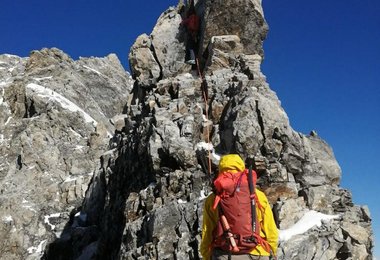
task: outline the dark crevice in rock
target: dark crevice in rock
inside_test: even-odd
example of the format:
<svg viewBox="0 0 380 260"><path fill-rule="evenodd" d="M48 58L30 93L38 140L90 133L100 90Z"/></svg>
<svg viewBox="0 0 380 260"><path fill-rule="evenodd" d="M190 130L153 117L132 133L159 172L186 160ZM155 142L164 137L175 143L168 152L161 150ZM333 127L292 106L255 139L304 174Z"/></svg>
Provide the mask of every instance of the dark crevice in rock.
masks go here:
<svg viewBox="0 0 380 260"><path fill-rule="evenodd" d="M263 117L259 107L259 101L257 100L255 100L256 110L257 118L260 128L263 139L263 144L260 148L261 153L265 156L266 154L265 142L266 143L265 129Z"/></svg>
<svg viewBox="0 0 380 260"><path fill-rule="evenodd" d="M254 75L253 73L249 67L246 67L241 69L242 73L243 73L247 76L249 80L254 80L255 78L254 79Z"/></svg>
<svg viewBox="0 0 380 260"><path fill-rule="evenodd" d="M236 145L236 137L234 134L234 122L237 118L238 112L236 109L236 101L233 97L225 106L221 115L220 119L219 130L220 140L221 140L220 144L216 146L215 150L221 154L236 153L237 150Z"/></svg>
<svg viewBox="0 0 380 260"><path fill-rule="evenodd" d="M143 246L148 243L153 242L153 238L154 222L154 215L148 215L144 217L144 218L141 230L137 232L137 247L139 247Z"/></svg>
<svg viewBox="0 0 380 260"><path fill-rule="evenodd" d="M190 255L190 258L190 259L194 260L198 260L200 259L199 252L199 246L198 241L196 238L197 232L198 234L199 224L199 217L197 213L193 223L191 225L191 221L187 222L190 232L191 230L192 237L191 235L192 239L188 242L188 245L194 250L190 251L190 254L193 253L195 255ZM197 212L198 212L198 210L194 211ZM197 206L198 208L198 205Z"/></svg>
<svg viewBox="0 0 380 260"><path fill-rule="evenodd" d="M34 100L32 99L30 100L26 100L25 102L25 106L26 110L25 113L24 118L31 118L37 115L37 112L34 104Z"/></svg>
<svg viewBox="0 0 380 260"><path fill-rule="evenodd" d="M282 143L282 146L280 151L279 154L277 161L284 163L283 162L284 155L288 148L289 138L287 135L280 133L280 130L276 127L274 130L272 137L273 139L278 140Z"/></svg>
<svg viewBox="0 0 380 260"><path fill-rule="evenodd" d="M339 250L336 256L338 260L344 260L351 259L352 255L351 251L346 242L345 242L341 248Z"/></svg>
<svg viewBox="0 0 380 260"><path fill-rule="evenodd" d="M157 54L155 48L153 44L153 41L150 48L150 49L152 53L154 58L158 65L160 69L160 74L158 78L157 77L157 82L159 82L163 77L163 69L162 65L161 65L159 60L157 56Z"/></svg>
<svg viewBox="0 0 380 260"><path fill-rule="evenodd" d="M275 93L271 91L260 71L260 59L256 54L263 56L262 44L267 28L261 9L260 1L199 1L196 6L201 8L200 52L208 61L202 85L196 71L182 61L185 31L176 13L161 16L151 36L143 35L131 51L134 85L109 93L109 87L128 79L111 81L109 85L103 84L106 75L120 79L120 75L113 75L113 65L107 73L99 61L87 65L102 74L98 80L95 72L84 68L84 63L75 65L64 55L52 53L47 57L48 51L34 53L29 61L29 72L42 77L54 73L54 79L47 84L53 91L64 85L66 97L86 109L85 113L110 115L123 109L124 114L112 125L118 128L106 152L85 146L89 125L80 126L81 120L61 107L57 110L45 99L25 90L23 82L31 82L27 77L6 90L11 110L18 117L35 117L39 112L47 131L40 133L39 118L21 121L27 130L24 134L20 126L11 134L23 137L12 141L11 171L14 178L39 174L41 183L51 183L51 179L61 180L58 184L48 185L49 192L35 198L30 193L26 198L36 205L44 198L54 198L43 201L52 211L33 216L29 226L43 226L46 230L37 230L42 236L29 235L37 229L19 225L21 218L11 212L18 232L31 242L24 245L36 247L42 241L48 238L44 259L200 259L199 246L204 197L212 188L210 184L213 177L209 172L208 150L198 150L198 144L209 137L218 155L238 152L244 157L261 152L263 163L258 182L268 195L279 228L289 228L310 209L329 214L343 213L340 223L349 219L350 225L343 231L333 222L311 230L293 239L282 241L279 248L279 259L291 259L295 252L301 258L331 257L336 254L338 259L349 259L365 246L369 252L372 247L369 210L353 206L351 195L330 184L341 175L332 152L313 134L311 138L295 132L291 127ZM26 148L32 139L37 144L46 143L64 151L48 150L47 161L40 161L40 155L33 157L33 150ZM50 225L44 222L44 217L55 212L66 212L68 207L74 208L67 223L62 217L51 219L58 233L63 230L61 237L52 242L54 235ZM357 225L368 233L364 238L351 239L351 226ZM57 74L65 74L66 66L81 68L67 73L75 76L61 82ZM86 103L89 94L101 96L103 103L98 104ZM207 113L212 121L210 136L206 136L207 123L203 118ZM97 106L102 107L113 101L116 108L97 112ZM24 251L9 259L31 258ZM73 124L65 124L63 114L69 114ZM212 170L217 169L217 156L212 156ZM70 141L62 143L55 137L66 138L68 133ZM11 238L9 245L17 245L17 237ZM211 46L209 56L202 46ZM8 194L5 186L1 191L3 198ZM40 110L51 106L45 116ZM19 196L10 206L24 200ZM298 241L313 241L308 246ZM203 91L209 104L204 104ZM94 172L90 181L87 172ZM72 150L77 159L68 155ZM13 147L23 147L22 153ZM45 178L45 171L53 175ZM77 144L82 148L71 150ZM204 64L201 57L201 73ZM49 164L51 155L55 161ZM85 198L79 207L84 192ZM209 40L213 37L213 43L209 45ZM91 154L91 160L85 157Z"/></svg>
<svg viewBox="0 0 380 260"><path fill-rule="evenodd" d="M307 189L303 189L298 192L298 197L303 197L303 198L305 202L307 207L309 207L308 198L308 191Z"/></svg>
<svg viewBox="0 0 380 260"><path fill-rule="evenodd" d="M181 167L178 163L176 159L172 156L170 156L167 152L162 149L159 149L158 151L160 159L160 168L167 168L171 170L169 171L174 171L178 169L181 169Z"/></svg>
<svg viewBox="0 0 380 260"><path fill-rule="evenodd" d="M70 212L70 217L60 237L53 242L48 245L46 250L44 254L41 259L44 260L49 260L51 259L58 260L75 259L79 257L83 249L88 245L98 240L100 235L97 227L93 225L85 225L73 229L75 221L75 215L79 210L76 208Z"/></svg>
<svg viewBox="0 0 380 260"><path fill-rule="evenodd" d="M168 92L170 96L171 100L178 99L179 90L174 88L172 84L169 88Z"/></svg>
<svg viewBox="0 0 380 260"><path fill-rule="evenodd" d="M105 248L98 250L100 257L108 257L110 251L115 257L119 254L120 245L122 241L122 234L127 220L124 215L125 206L125 202L131 192L138 192L146 187L151 183L155 181L155 176L147 149L146 143L151 134L151 129L150 125L144 126L142 121L137 123L135 131L135 135L129 135L124 151L116 160L114 172L110 179L108 188L111 192L109 205L105 210L106 213L105 220L106 225L101 229L107 230L101 240L105 246ZM145 217L144 235L145 239L140 239L137 243L142 244L152 240L151 234L154 217L151 214ZM144 129L144 132L137 132L137 128Z"/></svg>
<svg viewBox="0 0 380 260"><path fill-rule="evenodd" d="M17 169L20 170L21 170L23 165L22 164L22 156L20 155L18 155L16 161Z"/></svg>
<svg viewBox="0 0 380 260"><path fill-rule="evenodd" d="M209 170L209 166L208 163L209 163L208 159L208 155L209 155L207 151L203 150L197 150L196 152L198 163L201 167L204 173L208 174Z"/></svg>
<svg viewBox="0 0 380 260"><path fill-rule="evenodd" d="M133 93L132 100L130 105L138 105L145 97L145 88L139 86L138 82L136 81L135 81L133 86L132 93ZM125 113L127 112L126 110Z"/></svg>

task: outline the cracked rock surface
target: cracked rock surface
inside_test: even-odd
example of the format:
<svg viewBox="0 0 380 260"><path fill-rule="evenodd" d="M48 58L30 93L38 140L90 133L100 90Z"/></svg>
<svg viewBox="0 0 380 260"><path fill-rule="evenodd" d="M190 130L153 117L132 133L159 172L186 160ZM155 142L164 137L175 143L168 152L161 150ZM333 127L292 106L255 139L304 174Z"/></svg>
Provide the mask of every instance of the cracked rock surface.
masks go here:
<svg viewBox="0 0 380 260"><path fill-rule="evenodd" d="M336 217L280 243L277 259L372 259L373 243L370 214L367 206L353 205L351 193L339 186L342 172L330 146L313 131L309 136L293 130L277 96L270 88L260 68L263 57L262 44L268 30L260 0L200 0L195 2L201 21L199 62L203 77L190 65L184 64L186 31L180 24L184 13L181 1L177 7L171 7L160 16L151 34L139 36L131 49L129 57L132 72L133 82L121 67L115 55L72 61L67 55L56 49L42 50L26 58L0 55L0 68L2 99L0 103L2 126L1 156L6 155L6 164L2 164L0 174L2 188L0 210L2 220L0 249L8 259L35 259L39 257L46 259L200 259L199 249L204 198L211 192L210 183L217 167L217 161L212 157L209 174L208 153L201 144L210 142L216 154L238 153L243 157L255 155L259 171L259 186L267 194L281 231L290 228L308 212L315 211ZM81 109L70 109L74 104Z"/></svg>
<svg viewBox="0 0 380 260"><path fill-rule="evenodd" d="M113 132L113 127L109 121L110 117L121 112L125 104L126 96L132 85L132 80L122 67L114 53L104 58L85 58L75 61L61 51L53 48L32 52L28 58L22 58L10 55L0 55L0 210L0 259L39 259L46 245L61 235L69 219L74 215L81 204L89 184L98 167L100 155L108 148L109 137Z"/></svg>

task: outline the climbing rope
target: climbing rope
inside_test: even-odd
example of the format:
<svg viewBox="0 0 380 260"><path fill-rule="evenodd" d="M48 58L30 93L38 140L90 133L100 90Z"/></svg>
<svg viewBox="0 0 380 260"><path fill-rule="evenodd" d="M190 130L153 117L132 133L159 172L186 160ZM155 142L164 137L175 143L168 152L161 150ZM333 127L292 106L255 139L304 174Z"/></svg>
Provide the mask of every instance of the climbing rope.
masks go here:
<svg viewBox="0 0 380 260"><path fill-rule="evenodd" d="M201 79L201 83L202 93L205 105L205 115L207 123L206 127L207 143L210 144L210 132L208 122L209 122L208 109L208 95L206 92L205 79L203 74L200 69L198 56L197 58L196 56L196 65L198 74ZM210 177L212 172L211 165L211 153L209 148L208 150L208 170Z"/></svg>

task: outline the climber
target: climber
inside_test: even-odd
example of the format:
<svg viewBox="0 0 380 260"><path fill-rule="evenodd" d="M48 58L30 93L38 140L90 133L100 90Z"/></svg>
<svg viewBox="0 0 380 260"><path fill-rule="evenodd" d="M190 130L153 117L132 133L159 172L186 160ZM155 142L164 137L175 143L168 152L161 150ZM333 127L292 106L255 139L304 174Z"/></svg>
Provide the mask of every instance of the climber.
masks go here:
<svg viewBox="0 0 380 260"><path fill-rule="evenodd" d="M250 166L248 170L240 156L236 154L230 154L222 157L219 163L219 172L217 177L214 182L214 192L207 197L204 204L203 213L202 238L200 250L204 260L211 260L229 259L234 260L252 259L269 260L271 256L275 258L277 250L278 232L270 205L264 193L255 188L256 180L256 173Z"/></svg>
<svg viewBox="0 0 380 260"><path fill-rule="evenodd" d="M183 24L186 28L188 33L188 37L186 45L186 58L185 56L186 61L185 62L189 64L194 65L196 64L197 50L198 46L198 37L199 23L200 23L198 15L197 16L195 9L194 2L195 1L191 0L187 13L186 17L181 23L182 26Z"/></svg>

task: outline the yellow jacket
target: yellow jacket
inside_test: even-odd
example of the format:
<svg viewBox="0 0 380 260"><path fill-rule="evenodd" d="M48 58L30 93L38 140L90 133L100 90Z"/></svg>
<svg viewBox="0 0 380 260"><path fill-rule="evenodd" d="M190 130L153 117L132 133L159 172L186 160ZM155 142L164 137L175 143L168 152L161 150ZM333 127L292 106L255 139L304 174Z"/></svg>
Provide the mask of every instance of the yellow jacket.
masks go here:
<svg viewBox="0 0 380 260"><path fill-rule="evenodd" d="M278 234L278 230L276 226L271 208L267 198L264 193L257 189L256 190L257 196L262 208L256 206L257 216L260 223L261 230L260 231L260 236L264 238L269 244L274 255L276 255L277 250ZM202 236L202 240L200 248L201 253L204 260L211 260L212 250L211 246L213 239L213 231L217 224L219 217L218 210L213 210L212 207L214 200L216 194L212 193L206 199L204 204L203 213ZM253 255L269 256L271 254L264 250L261 245L259 245L249 253Z"/></svg>

